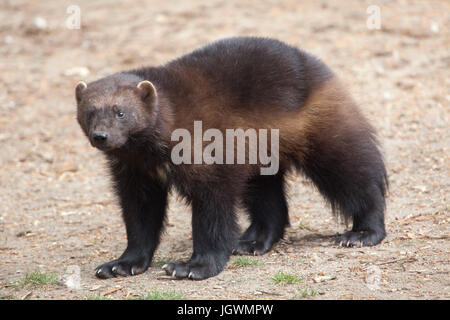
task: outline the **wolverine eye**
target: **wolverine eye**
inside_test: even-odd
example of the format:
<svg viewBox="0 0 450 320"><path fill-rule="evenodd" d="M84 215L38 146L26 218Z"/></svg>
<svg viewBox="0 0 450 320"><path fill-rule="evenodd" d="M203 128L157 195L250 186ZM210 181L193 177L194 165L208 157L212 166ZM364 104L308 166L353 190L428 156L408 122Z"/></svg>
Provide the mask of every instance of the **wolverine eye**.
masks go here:
<svg viewBox="0 0 450 320"><path fill-rule="evenodd" d="M116 117L119 118L123 118L125 114L121 111L119 111L116 113Z"/></svg>

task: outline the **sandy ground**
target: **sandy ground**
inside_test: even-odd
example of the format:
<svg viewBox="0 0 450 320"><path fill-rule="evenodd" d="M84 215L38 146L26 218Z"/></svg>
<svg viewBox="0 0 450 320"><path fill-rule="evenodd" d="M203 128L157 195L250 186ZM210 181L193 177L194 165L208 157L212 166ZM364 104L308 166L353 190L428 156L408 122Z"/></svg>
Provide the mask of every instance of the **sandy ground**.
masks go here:
<svg viewBox="0 0 450 320"><path fill-rule="evenodd" d="M95 296L117 299L141 296L153 290L174 291L190 299L450 299L449 263L450 259L449 147L450 63L450 1L255 1L213 0L202 3L195 1L10 1L0 0L0 297L36 299L82 299ZM138 277L97 280L93 274L96 266L120 255L126 245L125 231L116 201L110 189L102 155L90 146L75 121L74 85L81 79L90 81L114 72L141 66L160 64L216 39L237 35L254 35L274 37L300 47L320 57L348 83L356 99L379 132L389 172L390 188L386 221L389 235L381 245L371 248L342 248L334 245L334 235L345 230L332 216L317 192L301 177L292 177L289 184L291 225L284 240L266 255L250 258L260 263L239 268L231 261L219 276L203 281L175 281L165 276L158 263ZM172 197L167 229L155 258L155 262L189 258L191 251L190 209ZM62 283L37 286L13 286L14 282L36 269L55 273L62 279L72 272L80 271L80 288L70 288ZM381 30L367 29L367 7L375 3L381 8ZM66 26L68 6L73 4L81 7L81 29L70 29ZM278 284L271 280L279 271L303 279L295 284Z"/></svg>

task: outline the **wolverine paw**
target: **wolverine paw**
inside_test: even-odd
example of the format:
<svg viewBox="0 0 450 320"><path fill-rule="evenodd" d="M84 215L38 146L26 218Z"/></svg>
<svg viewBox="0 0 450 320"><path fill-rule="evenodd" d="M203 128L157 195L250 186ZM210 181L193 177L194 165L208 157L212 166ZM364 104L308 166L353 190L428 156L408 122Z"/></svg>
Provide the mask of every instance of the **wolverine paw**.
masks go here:
<svg viewBox="0 0 450 320"><path fill-rule="evenodd" d="M344 247L367 246L372 246L376 245L381 242L385 236L385 233L372 231L348 231L339 237L337 241L339 245Z"/></svg>
<svg viewBox="0 0 450 320"><path fill-rule="evenodd" d="M166 264L162 267L165 271L167 275L171 276L178 279L182 279L187 278L193 280L202 280L216 275L221 272L225 264L227 259L219 258L211 256L205 256L207 257L192 259L187 262L170 262Z"/></svg>
<svg viewBox="0 0 450 320"><path fill-rule="evenodd" d="M237 244L235 249L233 250L233 254L236 255L262 255L266 253L271 250L271 245L268 244L262 241L243 240L239 240L238 244Z"/></svg>
<svg viewBox="0 0 450 320"><path fill-rule="evenodd" d="M102 279L106 279L119 276L123 276L123 277L136 275L145 272L149 266L149 262L144 259L131 260L123 259L118 259L101 265L96 268L95 273L96 277Z"/></svg>

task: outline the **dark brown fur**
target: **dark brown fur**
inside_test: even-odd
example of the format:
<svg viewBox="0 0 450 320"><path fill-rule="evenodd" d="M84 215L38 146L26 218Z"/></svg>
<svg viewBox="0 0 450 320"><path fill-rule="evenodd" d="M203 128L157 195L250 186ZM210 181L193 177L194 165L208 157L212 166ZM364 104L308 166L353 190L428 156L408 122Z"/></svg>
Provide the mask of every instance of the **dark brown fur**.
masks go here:
<svg viewBox="0 0 450 320"><path fill-rule="evenodd" d="M179 278L203 279L217 274L222 270L231 252L242 254L264 254L282 237L289 219L284 187L285 175L292 170L297 170L309 177L331 206L334 213L341 215L347 223L353 220L353 229L340 237L341 245L376 245L385 237L384 216L386 184L386 172L373 130L336 76L320 61L302 51L275 40L259 38L233 38L216 42L160 67L146 68L116 74L89 84L77 86L78 121L93 145L104 151L109 161L115 188L120 200L127 229L128 247L120 258L97 268L97 277L106 278L113 276L137 274L147 269L158 243L164 220L168 193L173 185L192 205L193 215L192 220L194 251L189 262L173 262L164 266L166 272ZM170 140L172 131L183 127L193 134L193 123L202 120L203 131L213 127L224 133L226 129L247 128L279 129L280 136L279 169L275 175L262 177L259 173L260 164L223 165L215 164L174 164L170 157L172 148L179 142ZM252 223L239 239L235 213L237 205L242 205L248 212Z"/></svg>

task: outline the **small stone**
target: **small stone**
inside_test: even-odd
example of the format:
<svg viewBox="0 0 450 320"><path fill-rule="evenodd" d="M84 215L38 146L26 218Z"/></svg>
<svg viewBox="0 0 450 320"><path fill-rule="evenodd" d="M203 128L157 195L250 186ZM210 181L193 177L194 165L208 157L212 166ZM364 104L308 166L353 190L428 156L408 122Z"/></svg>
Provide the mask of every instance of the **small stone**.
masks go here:
<svg viewBox="0 0 450 320"><path fill-rule="evenodd" d="M390 92L386 91L383 93L383 96L384 100L392 100L393 98L392 94Z"/></svg>
<svg viewBox="0 0 450 320"><path fill-rule="evenodd" d="M436 33L438 33L440 29L438 24L436 22L432 22L434 23L431 23L430 28L431 32Z"/></svg>
<svg viewBox="0 0 450 320"><path fill-rule="evenodd" d="M6 37L5 35L3 42L6 44L11 44L13 41L13 37L9 35L7 35Z"/></svg>
<svg viewBox="0 0 450 320"><path fill-rule="evenodd" d="M37 16L39 17L35 17L34 22L35 27L42 30L47 28L47 22L44 18Z"/></svg>
<svg viewBox="0 0 450 320"><path fill-rule="evenodd" d="M76 66L78 67L73 67L66 70L65 69L64 75L67 76L79 76L83 78L87 76L90 72L88 68L80 66Z"/></svg>
<svg viewBox="0 0 450 320"><path fill-rule="evenodd" d="M330 276L320 275L322 276L318 276L314 278L313 277L313 281L316 283L319 283L327 281L336 279L336 277L334 276Z"/></svg>
<svg viewBox="0 0 450 320"><path fill-rule="evenodd" d="M16 103L14 101L10 101L8 102L7 102L0 104L0 107L4 109L12 109L16 107Z"/></svg>

